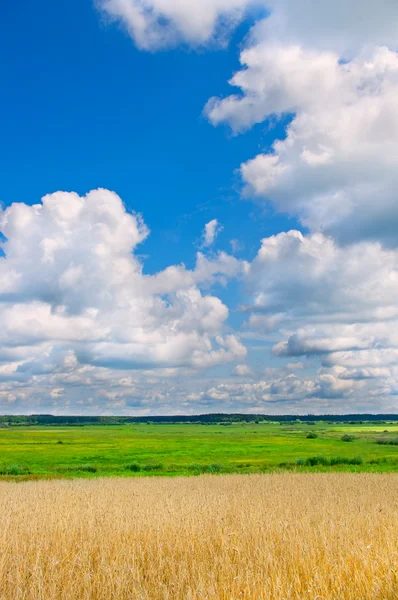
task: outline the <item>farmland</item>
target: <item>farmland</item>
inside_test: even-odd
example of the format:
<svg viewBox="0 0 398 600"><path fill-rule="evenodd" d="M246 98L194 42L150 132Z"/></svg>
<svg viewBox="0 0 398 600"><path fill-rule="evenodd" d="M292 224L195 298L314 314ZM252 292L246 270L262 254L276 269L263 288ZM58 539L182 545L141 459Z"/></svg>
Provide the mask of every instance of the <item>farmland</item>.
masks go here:
<svg viewBox="0 0 398 600"><path fill-rule="evenodd" d="M173 600L316 600L395 600L398 595L398 477L393 474L304 474L286 473L242 476L230 475L193 477L40 481L20 483L0 482L0 596L2 600Z"/></svg>
<svg viewBox="0 0 398 600"><path fill-rule="evenodd" d="M316 600L395 600L398 595L398 441L398 423L339 423L322 421L306 423L239 422L232 424L169 424L135 423L111 425L13 426L0 428L0 600L221 600Z"/></svg>
<svg viewBox="0 0 398 600"><path fill-rule="evenodd" d="M129 477L161 475L173 476L209 473L265 473L283 470L307 471L324 471L383 472L398 471L398 423L330 423L326 422L298 423L274 423L265 421L259 423L209 424L165 424L137 423L121 425L52 426L10 427L0 429L0 479L27 479L119 476Z"/></svg>

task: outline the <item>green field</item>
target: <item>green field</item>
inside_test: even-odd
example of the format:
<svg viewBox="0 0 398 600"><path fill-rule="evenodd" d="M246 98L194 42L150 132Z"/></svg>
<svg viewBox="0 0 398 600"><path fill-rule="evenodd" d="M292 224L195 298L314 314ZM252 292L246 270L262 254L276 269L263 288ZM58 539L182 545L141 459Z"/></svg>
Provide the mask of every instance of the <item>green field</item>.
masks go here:
<svg viewBox="0 0 398 600"><path fill-rule="evenodd" d="M398 471L398 445L378 444L377 440L394 441L398 440L398 424L359 424L355 425L326 423L304 424L276 424L264 422L260 423L240 423L227 426L222 425L174 424L173 425L139 424L116 426L97 426L13 427L0 429L0 479L18 478L71 477L178 475L193 475L203 473L248 473L280 470L321 471ZM348 442L342 441L342 435L353 435L355 440ZM311 431L318 436L313 439L306 438Z"/></svg>

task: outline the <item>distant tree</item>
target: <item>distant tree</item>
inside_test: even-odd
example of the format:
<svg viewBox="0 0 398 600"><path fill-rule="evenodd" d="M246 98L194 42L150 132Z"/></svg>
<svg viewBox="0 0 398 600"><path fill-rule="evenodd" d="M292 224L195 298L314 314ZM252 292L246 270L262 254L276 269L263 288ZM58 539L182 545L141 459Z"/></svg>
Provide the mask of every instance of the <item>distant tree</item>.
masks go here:
<svg viewBox="0 0 398 600"><path fill-rule="evenodd" d="M347 434L345 434L341 437L341 441L346 442L352 442L356 439L355 436Z"/></svg>

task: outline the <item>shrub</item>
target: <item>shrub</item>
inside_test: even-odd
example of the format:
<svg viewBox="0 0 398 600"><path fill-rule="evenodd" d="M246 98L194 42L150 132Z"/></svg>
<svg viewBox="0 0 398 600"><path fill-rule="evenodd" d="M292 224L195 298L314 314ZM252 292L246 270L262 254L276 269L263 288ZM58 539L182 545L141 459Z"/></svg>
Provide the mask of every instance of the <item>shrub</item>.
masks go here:
<svg viewBox="0 0 398 600"><path fill-rule="evenodd" d="M136 462L132 462L132 463L125 465L125 469L134 472L138 472L141 470L141 466L137 463Z"/></svg>
<svg viewBox="0 0 398 600"><path fill-rule="evenodd" d="M362 457L332 457L330 460L330 464L331 466L342 465L359 465L363 464L364 461L363 461Z"/></svg>
<svg viewBox="0 0 398 600"><path fill-rule="evenodd" d="M382 439L376 440L376 443L380 445L398 445L398 439L396 438L394 439Z"/></svg>
<svg viewBox="0 0 398 600"><path fill-rule="evenodd" d="M341 437L341 441L348 442L352 442L356 439L355 436L347 434L345 434Z"/></svg>
<svg viewBox="0 0 398 600"><path fill-rule="evenodd" d="M57 443L58 445L62 445L63 443L63 441L62 440L58 440Z"/></svg>
<svg viewBox="0 0 398 600"><path fill-rule="evenodd" d="M349 464L349 458L345 457L332 457L330 460L330 465L333 466L345 464Z"/></svg>
<svg viewBox="0 0 398 600"><path fill-rule="evenodd" d="M81 471L93 473L96 473L98 469L97 468L96 466L89 464L84 464L76 467L76 470Z"/></svg>
<svg viewBox="0 0 398 600"><path fill-rule="evenodd" d="M364 461L363 461L362 457L353 457L352 459L351 457L349 464L354 465L359 465L363 464Z"/></svg>
<svg viewBox="0 0 398 600"><path fill-rule="evenodd" d="M309 432L306 437L308 439L314 439L318 438L318 434L314 432Z"/></svg>
<svg viewBox="0 0 398 600"><path fill-rule="evenodd" d="M224 469L223 465L222 465L218 463L214 463L216 464L212 464L208 465L207 472L209 473L213 473L213 474L222 472Z"/></svg>
<svg viewBox="0 0 398 600"><path fill-rule="evenodd" d="M146 463L142 468L143 470L148 472L153 471L160 471L164 469L164 465L161 463Z"/></svg>
<svg viewBox="0 0 398 600"><path fill-rule="evenodd" d="M225 470L223 465L218 463L206 465L207 464L202 464L192 463L188 468L193 471L194 471L195 474L216 474L221 472Z"/></svg>
<svg viewBox="0 0 398 600"><path fill-rule="evenodd" d="M26 466L17 464L12 464L10 465L3 465L0 469L0 475L12 475L10 476L26 475L31 473L30 469Z"/></svg>
<svg viewBox="0 0 398 600"><path fill-rule="evenodd" d="M318 466L326 466L349 465L360 465L364 463L362 457L333 457L329 458L322 456L314 456L306 459L302 458L298 458L295 464L299 467L305 466L309 467ZM285 464L288 465L288 463Z"/></svg>
<svg viewBox="0 0 398 600"><path fill-rule="evenodd" d="M315 456L313 457L307 458L306 463L307 466L316 466L320 465L325 466L329 466L330 462L326 457L322 456Z"/></svg>
<svg viewBox="0 0 398 600"><path fill-rule="evenodd" d="M203 466L197 463L193 463L186 467L190 470L195 471L201 471L202 467Z"/></svg>

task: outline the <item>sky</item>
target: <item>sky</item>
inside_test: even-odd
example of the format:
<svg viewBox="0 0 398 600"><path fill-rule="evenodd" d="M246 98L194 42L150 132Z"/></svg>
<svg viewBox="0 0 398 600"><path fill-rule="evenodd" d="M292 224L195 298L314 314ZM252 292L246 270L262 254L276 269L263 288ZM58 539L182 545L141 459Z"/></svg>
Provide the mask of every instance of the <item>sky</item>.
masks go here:
<svg viewBox="0 0 398 600"><path fill-rule="evenodd" d="M2 84L0 120L0 413L105 414L150 415L225 412L307 414L398 411L398 387L398 11L397 0L241 0L41 0L17 3L5 0L0 5L0 76Z"/></svg>

